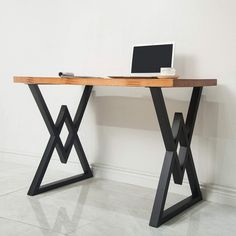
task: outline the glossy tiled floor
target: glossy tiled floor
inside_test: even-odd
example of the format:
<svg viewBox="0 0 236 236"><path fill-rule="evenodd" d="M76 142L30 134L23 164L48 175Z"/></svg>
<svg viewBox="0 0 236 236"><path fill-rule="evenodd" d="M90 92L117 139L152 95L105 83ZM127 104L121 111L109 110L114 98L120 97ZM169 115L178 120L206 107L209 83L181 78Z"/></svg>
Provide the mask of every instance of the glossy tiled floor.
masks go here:
<svg viewBox="0 0 236 236"><path fill-rule="evenodd" d="M1 155L0 176L0 236L31 235L36 236L40 235L47 236L53 236L66 235L73 236L77 235L84 236L121 236L133 236L158 235L163 236L194 235L198 236L203 235L211 236L212 235L227 236L236 235L236 208L207 202L203 202L189 210L157 229L148 226L148 223L153 202L155 191L151 189L105 180L95 178L57 190L33 197L26 196L27 189L37 165L38 160L29 157L24 159L14 157L10 155ZM55 169L48 178L62 177L64 173L55 163ZM168 198L168 206L181 197L175 194L170 194Z"/></svg>

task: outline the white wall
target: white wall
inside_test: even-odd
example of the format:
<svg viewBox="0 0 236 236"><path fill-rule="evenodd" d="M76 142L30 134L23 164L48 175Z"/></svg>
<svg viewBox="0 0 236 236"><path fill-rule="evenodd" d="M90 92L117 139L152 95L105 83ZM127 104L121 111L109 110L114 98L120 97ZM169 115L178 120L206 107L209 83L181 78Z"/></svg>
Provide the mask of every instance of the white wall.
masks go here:
<svg viewBox="0 0 236 236"><path fill-rule="evenodd" d="M236 160L235 156L236 136L236 84L235 80L236 70L236 41L235 14L236 4L235 0L196 0L147 0L143 1L127 0L114 1L104 0L97 1L35 0L9 0L0 2L0 27L1 31L0 46L0 74L1 78L0 93L1 123L0 148L1 152L11 152L40 157L48 138L48 133L27 86L12 83L12 75L40 75L55 76L58 71L73 71L83 74L125 74L130 73L132 46L138 44L148 44L169 41L176 41L175 67L182 78L218 78L218 86L204 89L192 145L197 170L201 184L207 189L207 193L213 192L221 194L219 198L224 202L226 194L236 205L236 176L235 172ZM144 184L155 187L164 155L164 148L148 89L132 88L108 88L97 88L86 112L80 135L89 160L101 175L128 182ZM71 111L75 110L82 88L70 86L44 86L43 91L55 119L61 104L68 104ZM175 111L186 111L191 89L171 89L164 91L171 120Z"/></svg>

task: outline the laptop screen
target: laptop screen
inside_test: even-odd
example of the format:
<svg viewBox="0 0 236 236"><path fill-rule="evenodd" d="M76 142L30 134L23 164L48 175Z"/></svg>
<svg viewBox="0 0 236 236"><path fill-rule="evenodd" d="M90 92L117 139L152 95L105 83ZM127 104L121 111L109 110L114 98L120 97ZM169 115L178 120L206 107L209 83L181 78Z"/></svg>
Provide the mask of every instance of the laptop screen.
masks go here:
<svg viewBox="0 0 236 236"><path fill-rule="evenodd" d="M133 50L133 54L132 65L131 73L151 73L160 72L160 68L163 67L173 67L172 63L173 51L173 44L159 44L161 45L140 46L135 46Z"/></svg>

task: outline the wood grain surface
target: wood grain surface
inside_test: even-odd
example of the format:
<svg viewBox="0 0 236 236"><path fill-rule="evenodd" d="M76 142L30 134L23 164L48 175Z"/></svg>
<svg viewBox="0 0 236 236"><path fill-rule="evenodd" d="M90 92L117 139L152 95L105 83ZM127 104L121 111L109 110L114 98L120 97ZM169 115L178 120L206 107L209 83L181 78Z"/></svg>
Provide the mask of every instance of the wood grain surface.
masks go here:
<svg viewBox="0 0 236 236"><path fill-rule="evenodd" d="M70 78L50 77L38 77L18 76L14 76L14 83L34 84L43 85L43 84L62 85L82 85L105 86L118 86L141 87L194 87L213 86L217 86L217 79L180 79L166 78L144 77L118 77L113 78L103 77L100 78L96 77L74 77Z"/></svg>

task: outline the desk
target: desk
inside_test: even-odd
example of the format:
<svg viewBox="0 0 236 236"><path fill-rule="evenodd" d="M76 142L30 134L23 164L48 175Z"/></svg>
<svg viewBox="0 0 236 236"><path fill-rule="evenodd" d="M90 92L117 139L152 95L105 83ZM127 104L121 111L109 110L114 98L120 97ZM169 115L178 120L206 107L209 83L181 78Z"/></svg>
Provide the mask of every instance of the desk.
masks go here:
<svg viewBox="0 0 236 236"><path fill-rule="evenodd" d="M15 83L23 83L28 85L36 102L50 134L50 138L47 145L27 195L31 196L86 179L93 176L84 151L77 133L79 129L93 86L119 86L144 87L150 90L166 151L159 181L150 220L150 226L157 227L196 203L202 200L202 196L194 164L191 148L191 141L198 109L202 92L203 86L214 86L218 83L216 79L208 79L204 80L194 79L156 79L152 77L126 78L122 77L118 78L85 78L81 77L71 78L45 77L29 77L17 76L13 78ZM83 93L73 120L66 105L62 105L58 116L56 122L54 122L49 111L38 85L85 85ZM40 186L55 148L62 163L67 163L71 150L74 145L84 173ZM167 88L192 87L193 89L189 105L187 116L185 121L182 113L175 112L172 127L170 124L162 91L163 87ZM164 210L171 174L173 175L174 183L182 186L185 169L188 177L192 195L165 210ZM60 138L60 133L64 124L67 126L69 133L64 146ZM180 147L178 152L178 143Z"/></svg>

